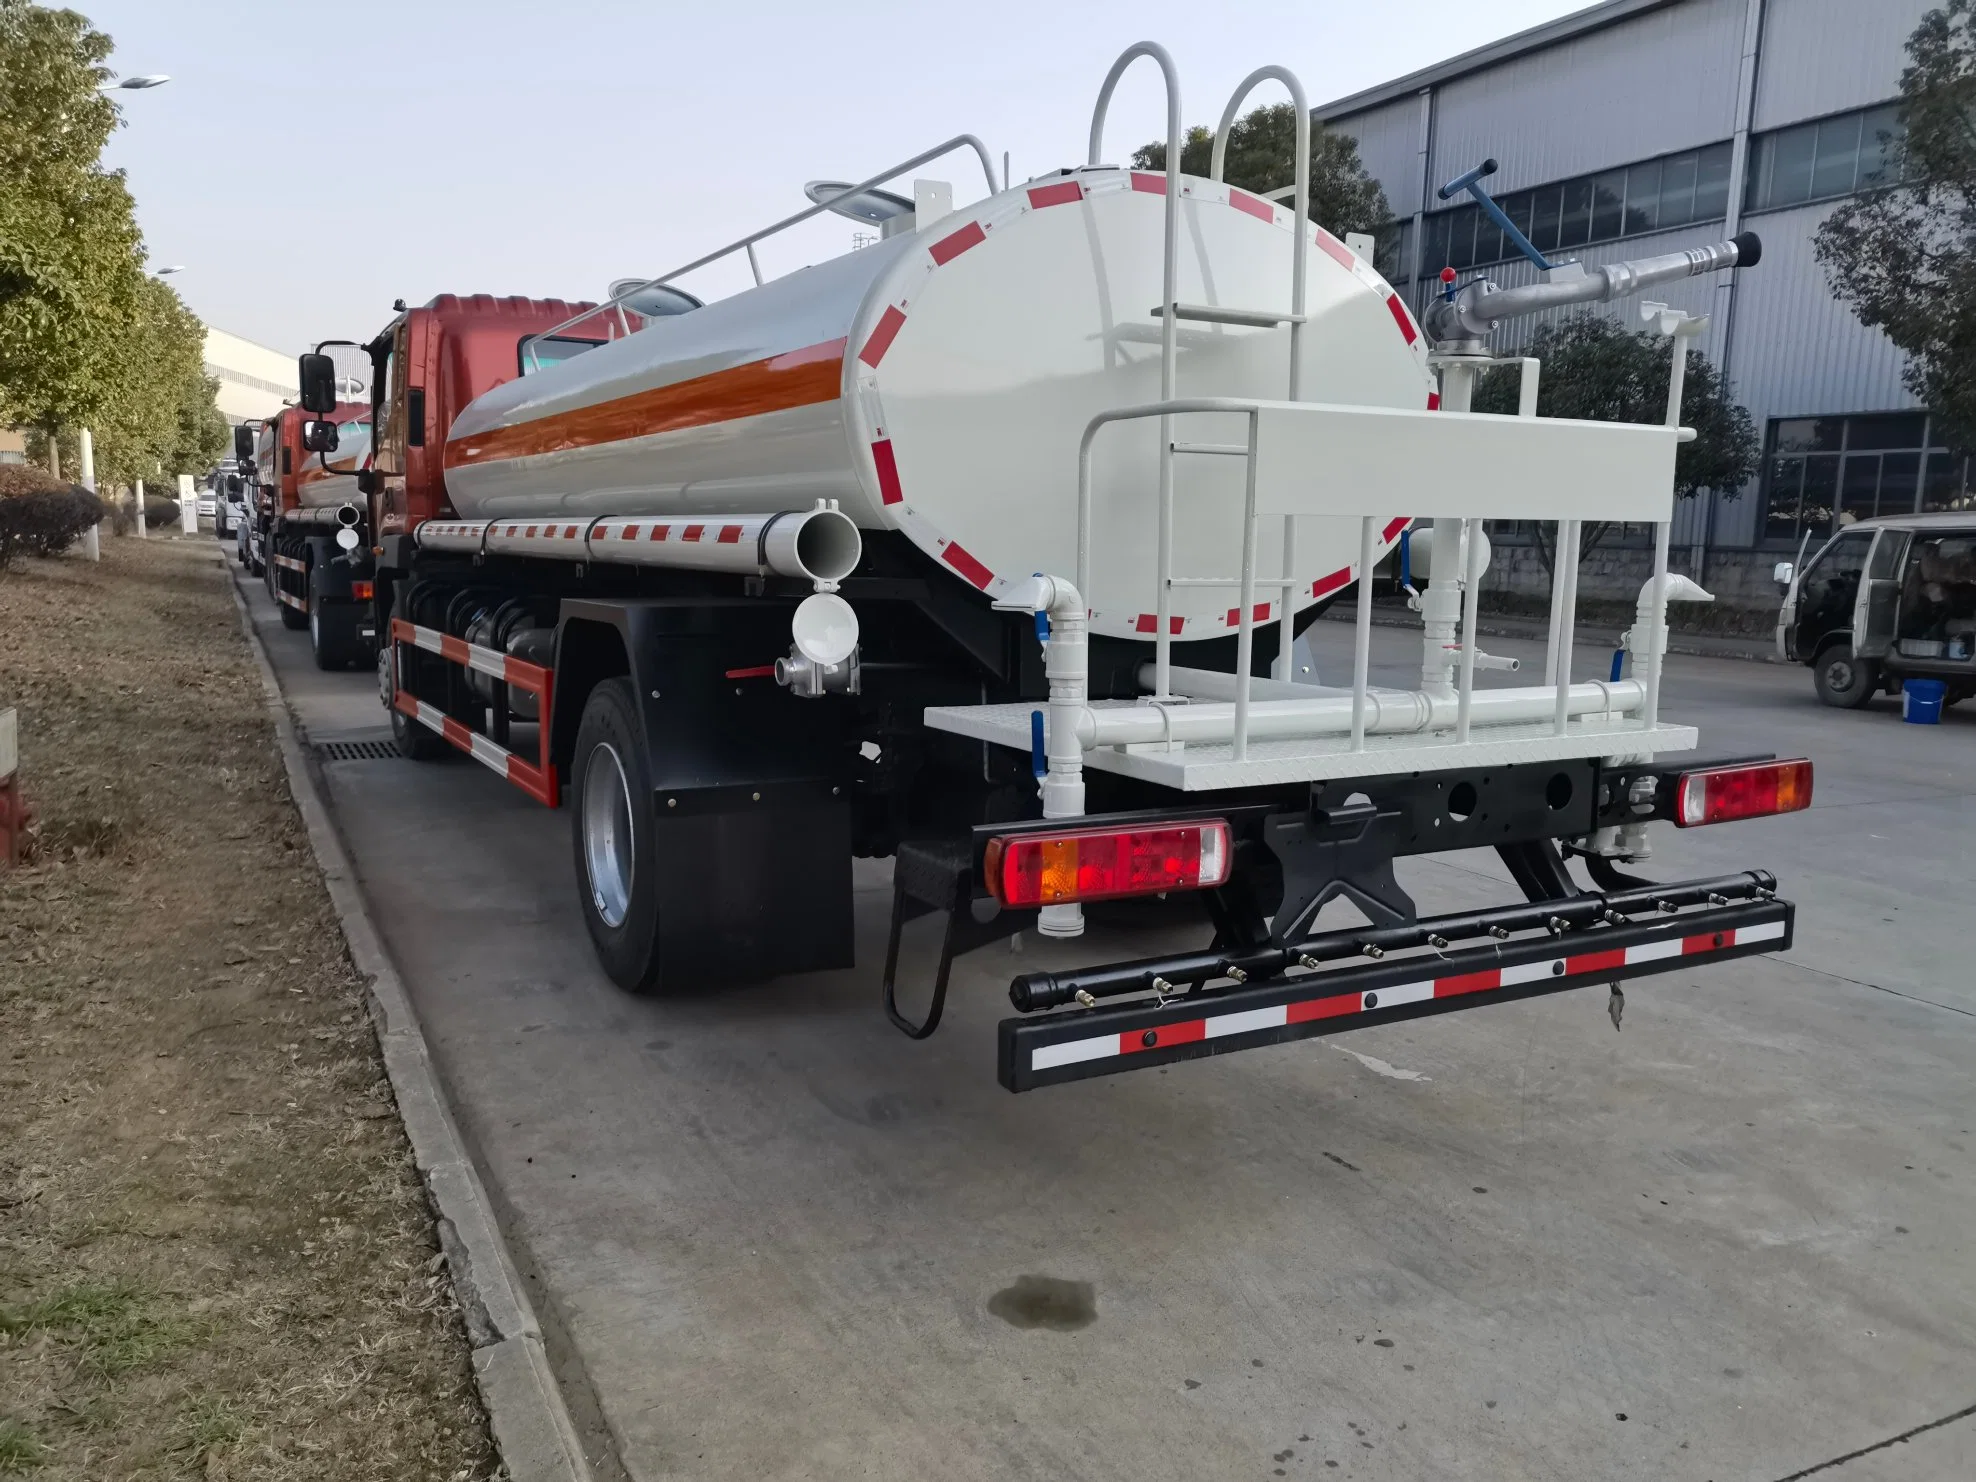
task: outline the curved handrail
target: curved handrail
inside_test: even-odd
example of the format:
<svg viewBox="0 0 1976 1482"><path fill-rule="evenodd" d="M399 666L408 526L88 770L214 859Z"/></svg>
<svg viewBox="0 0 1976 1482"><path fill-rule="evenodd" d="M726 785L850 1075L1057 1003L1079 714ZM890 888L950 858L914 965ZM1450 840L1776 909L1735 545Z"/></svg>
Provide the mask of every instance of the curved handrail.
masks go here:
<svg viewBox="0 0 1976 1482"><path fill-rule="evenodd" d="M1161 401L1172 401L1177 391L1177 291L1178 213L1181 143L1181 106L1177 71L1171 55L1157 42L1141 41L1126 49L1113 64L1101 88L1092 119L1087 164L1099 166L1108 107L1121 76L1134 61L1144 56L1154 61L1163 74L1167 98L1166 184L1164 202L1163 268L1161 323ZM1170 570L1173 538L1172 425L1170 415L1162 417L1159 474L1158 548L1161 571ZM1166 697L1170 675L1170 591L1163 581L1156 595L1156 694Z"/></svg>
<svg viewBox="0 0 1976 1482"><path fill-rule="evenodd" d="M1210 179L1223 182L1228 138L1237 111L1257 85L1268 80L1280 81L1290 94L1297 118L1295 157L1294 233L1299 249L1293 253L1292 284L1291 361L1289 379L1289 400L1300 400L1302 317L1305 311L1311 141L1311 117L1306 95L1297 76L1283 66L1269 65L1254 70L1236 88L1224 110L1214 136Z"/></svg>
<svg viewBox="0 0 1976 1482"><path fill-rule="evenodd" d="M974 134L961 134L762 229L663 274L633 283L611 298L531 338L552 338L605 312L620 308L624 301L650 287L663 284L738 251L752 248L756 243L822 213L836 203L891 180L910 169L964 146L971 148L981 164L990 196L999 194L1002 188L985 144Z"/></svg>

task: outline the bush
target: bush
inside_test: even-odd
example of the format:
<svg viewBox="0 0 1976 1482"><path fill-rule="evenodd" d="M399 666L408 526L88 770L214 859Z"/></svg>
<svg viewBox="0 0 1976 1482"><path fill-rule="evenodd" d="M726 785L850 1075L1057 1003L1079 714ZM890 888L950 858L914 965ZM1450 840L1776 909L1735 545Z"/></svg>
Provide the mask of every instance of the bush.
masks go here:
<svg viewBox="0 0 1976 1482"><path fill-rule="evenodd" d="M181 517L181 507L175 500L147 496L144 506L144 515L148 531L177 526Z"/></svg>
<svg viewBox="0 0 1976 1482"><path fill-rule="evenodd" d="M0 571L4 571L18 553L47 557L58 555L106 515L105 505L87 490L66 484L42 470L28 465L0 466Z"/></svg>

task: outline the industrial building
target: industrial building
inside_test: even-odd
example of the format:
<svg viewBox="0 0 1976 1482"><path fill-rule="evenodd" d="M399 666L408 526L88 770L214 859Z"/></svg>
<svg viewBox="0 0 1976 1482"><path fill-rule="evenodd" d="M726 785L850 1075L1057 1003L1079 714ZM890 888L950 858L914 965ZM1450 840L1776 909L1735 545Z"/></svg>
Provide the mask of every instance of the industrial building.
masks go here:
<svg viewBox="0 0 1976 1482"><path fill-rule="evenodd" d="M1679 250L1754 230L1765 244L1760 267L1672 284L1654 296L1712 320L1703 344L1766 441L1762 473L1745 490L1706 492L1677 506L1673 542L1720 593L1757 600L1774 561L1848 517L1968 506L1969 458L1932 435L1928 418L1901 382L1902 353L1835 299L1814 251L1815 231L1842 199L1897 177L1901 167L1896 106L1907 40L1932 0L1612 0L1316 109L1319 121L1356 139L1365 168L1381 182L1396 219L1380 240L1380 268L1418 309L1445 266L1511 286L1538 274L1473 205L1441 201L1437 188L1490 157L1500 162L1487 187L1541 252L1594 265ZM1631 570L1622 540L1588 576L1591 590L1622 587ZM1602 312L1638 314L1631 300Z"/></svg>
<svg viewBox="0 0 1976 1482"><path fill-rule="evenodd" d="M205 371L219 381L215 402L230 424L261 420L272 415L297 396L295 357L208 326L205 333Z"/></svg>

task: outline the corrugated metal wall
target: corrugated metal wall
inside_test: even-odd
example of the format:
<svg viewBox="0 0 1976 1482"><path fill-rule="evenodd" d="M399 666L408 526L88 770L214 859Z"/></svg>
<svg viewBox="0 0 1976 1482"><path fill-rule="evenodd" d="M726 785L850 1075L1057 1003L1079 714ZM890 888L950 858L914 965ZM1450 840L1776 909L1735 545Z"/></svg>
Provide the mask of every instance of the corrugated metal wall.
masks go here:
<svg viewBox="0 0 1976 1482"><path fill-rule="evenodd" d="M1729 138L1734 130L1735 97L1745 0L1690 0L1448 83L1437 94L1432 174L1437 182L1454 176L1493 156L1502 163L1492 189L1508 191Z"/></svg>
<svg viewBox="0 0 1976 1482"><path fill-rule="evenodd" d="M1356 139L1360 158L1368 173L1381 183L1395 218L1407 218L1418 208L1420 175L1418 155L1421 101L1416 94L1335 122L1332 127Z"/></svg>
<svg viewBox="0 0 1976 1482"><path fill-rule="evenodd" d="M1939 6L1939 0L1766 0L1754 126L1759 132L1809 118L1885 102L1898 93L1898 78L1907 61L1904 44L1925 12Z"/></svg>

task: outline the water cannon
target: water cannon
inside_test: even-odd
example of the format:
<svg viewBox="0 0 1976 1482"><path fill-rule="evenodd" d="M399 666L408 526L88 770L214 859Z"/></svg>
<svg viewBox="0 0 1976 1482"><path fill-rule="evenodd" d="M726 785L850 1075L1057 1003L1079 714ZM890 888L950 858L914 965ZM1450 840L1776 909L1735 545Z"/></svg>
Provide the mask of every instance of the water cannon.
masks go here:
<svg viewBox="0 0 1976 1482"><path fill-rule="evenodd" d="M1458 287L1451 269L1441 273L1442 292L1427 305L1422 324L1441 354L1487 354L1484 341L1501 321L1570 305L1606 302L1628 296L1672 279L1755 265L1761 259L1762 243L1754 232L1744 232L1729 241L1643 259L1588 268L1574 261L1553 262L1527 240L1480 183L1498 168L1492 159L1443 186L1438 193L1443 200L1465 192L1544 277L1538 282L1502 290L1487 278L1476 278Z"/></svg>

